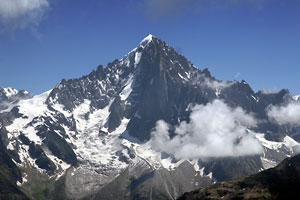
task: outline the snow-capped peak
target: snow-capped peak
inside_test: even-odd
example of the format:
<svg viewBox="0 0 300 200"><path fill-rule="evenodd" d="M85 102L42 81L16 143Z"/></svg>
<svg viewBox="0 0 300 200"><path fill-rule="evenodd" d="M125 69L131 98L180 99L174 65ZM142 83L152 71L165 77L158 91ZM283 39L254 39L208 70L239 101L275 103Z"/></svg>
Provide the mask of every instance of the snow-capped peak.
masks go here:
<svg viewBox="0 0 300 200"><path fill-rule="evenodd" d="M15 106L16 106L19 101L22 100L30 98L30 93L24 90L19 90L9 87L6 88L0 88L0 113L7 112L8 112Z"/></svg>
<svg viewBox="0 0 300 200"><path fill-rule="evenodd" d="M16 95L17 95L18 91L18 90L15 89L10 87L6 87L8 88L3 88L3 90L6 96L9 97Z"/></svg>
<svg viewBox="0 0 300 200"><path fill-rule="evenodd" d="M145 46L151 42L153 40L154 36L151 34L148 35L148 36L143 39L140 43L141 46Z"/></svg>
<svg viewBox="0 0 300 200"><path fill-rule="evenodd" d="M134 53L136 53L137 49L140 47L144 48L154 39L152 38L156 38L151 34L150 34L142 40L139 44L138 47L137 47L133 49L122 58L121 61L123 60L124 61L128 59L128 56Z"/></svg>
<svg viewBox="0 0 300 200"><path fill-rule="evenodd" d="M293 98L296 102L297 101L300 99L300 95L295 95L297 96L293 96Z"/></svg>
<svg viewBox="0 0 300 200"><path fill-rule="evenodd" d="M143 42L147 42L145 41L150 42L153 38L154 36L151 34L150 34L141 41Z"/></svg>

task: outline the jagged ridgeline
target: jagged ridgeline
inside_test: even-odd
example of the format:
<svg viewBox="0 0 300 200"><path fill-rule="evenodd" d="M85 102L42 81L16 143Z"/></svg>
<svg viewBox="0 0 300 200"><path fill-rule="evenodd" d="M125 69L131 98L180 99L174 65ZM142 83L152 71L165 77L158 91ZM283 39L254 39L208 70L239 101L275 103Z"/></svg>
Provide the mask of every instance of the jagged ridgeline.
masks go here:
<svg viewBox="0 0 300 200"><path fill-rule="evenodd" d="M270 105L278 106L295 100L286 89L276 93L254 92L246 81L233 81L225 82L215 79L207 69L199 69L163 41L149 34L139 45L120 60L114 60L105 67L100 66L89 74L77 79L63 80L53 89L42 94L31 97L28 92L6 88L0 89L0 104L1 138L3 153L0 170L1 174L13 174L3 179L2 184L10 186L0 192L8 199L20 198L43 199L174 199L188 191L207 186L215 182L249 175L274 166L288 156L294 155L299 139L300 128L277 124L268 118L267 109ZM216 104L236 113L245 113L260 122L254 126L245 128L244 136L256 141L261 147L260 153L222 156L203 156L197 154L193 157L178 156L174 150L162 149L153 143L155 134L160 132L158 120L167 125L167 143L179 137L178 127L183 127L183 121L190 126L205 119L192 119L193 113ZM234 148L242 142L244 137L239 137L231 144ZM184 135L188 138L189 132L184 130ZM222 138L230 138L225 134ZM204 140L198 144L205 144ZM180 140L185 145L189 144Z"/></svg>

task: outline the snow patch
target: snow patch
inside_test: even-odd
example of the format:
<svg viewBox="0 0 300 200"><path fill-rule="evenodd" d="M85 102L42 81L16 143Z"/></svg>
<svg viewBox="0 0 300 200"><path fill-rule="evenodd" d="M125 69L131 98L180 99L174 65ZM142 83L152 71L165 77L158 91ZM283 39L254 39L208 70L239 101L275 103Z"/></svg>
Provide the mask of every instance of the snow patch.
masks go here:
<svg viewBox="0 0 300 200"><path fill-rule="evenodd" d="M124 162L120 161L117 157L118 152L122 152L126 156L127 152L122 147L122 142L119 136L125 131L129 120L125 118L122 120L121 124L114 132L108 133L106 123L108 119L109 115L109 108L112 102L107 106L103 109L97 110L92 113L90 113L88 119L85 118L86 113L89 112L89 106L90 102L86 99L85 102L77 107L74 111L74 117L76 121L76 125L78 129L77 139L72 139L72 143L77 147L74 150L79 160L83 161L83 165L93 168L93 167L98 168L101 166L104 168L111 170L115 169L117 171L125 168L128 165ZM100 135L99 130L103 131L105 133Z"/></svg>
<svg viewBox="0 0 300 200"><path fill-rule="evenodd" d="M7 88L3 88L5 94L8 98L12 96L14 96L18 94L18 90L17 90L13 88L9 87Z"/></svg>
<svg viewBox="0 0 300 200"><path fill-rule="evenodd" d="M259 102L259 99L252 95L250 96L257 102Z"/></svg>
<svg viewBox="0 0 300 200"><path fill-rule="evenodd" d="M296 102L297 101L300 99L300 95L295 95L297 96L293 96L293 98Z"/></svg>
<svg viewBox="0 0 300 200"><path fill-rule="evenodd" d="M127 81L124 88L120 94L121 101L122 100L126 100L129 96L132 91L133 78L132 74L129 79Z"/></svg>
<svg viewBox="0 0 300 200"><path fill-rule="evenodd" d="M73 114L68 111L64 109L64 105L60 104L53 104L52 107L53 108L64 115L66 117L71 117L72 115Z"/></svg>
<svg viewBox="0 0 300 200"><path fill-rule="evenodd" d="M261 157L261 160L263 167L265 170L271 168L275 167L278 163L274 161L267 159L263 157Z"/></svg>
<svg viewBox="0 0 300 200"><path fill-rule="evenodd" d="M79 132L83 132L84 129L86 129L86 123L85 114L87 114L90 110L90 105L91 101L85 99L84 102L77 107L75 108L73 112L76 124L76 127Z"/></svg>
<svg viewBox="0 0 300 200"><path fill-rule="evenodd" d="M211 172L206 176L209 177L211 180L213 177L213 173Z"/></svg>
<svg viewBox="0 0 300 200"><path fill-rule="evenodd" d="M198 164L198 159L193 159L195 160L189 161L193 166L195 171L198 172L200 171L200 168Z"/></svg>
<svg viewBox="0 0 300 200"><path fill-rule="evenodd" d="M45 113L46 109L47 111L47 106L45 103L45 102L51 91L51 90L48 91L39 95L37 95L30 99L22 100L17 104L20 106L19 109L20 113L21 113L31 118L38 116L40 116Z"/></svg>
<svg viewBox="0 0 300 200"><path fill-rule="evenodd" d="M22 178L22 183L18 181L17 180L17 184L18 186L22 186L24 183L28 182L27 175L25 172Z"/></svg>
<svg viewBox="0 0 300 200"><path fill-rule="evenodd" d="M200 176L203 177L204 175L204 173L205 167L204 167L200 169Z"/></svg>
<svg viewBox="0 0 300 200"><path fill-rule="evenodd" d="M293 152L293 147L298 146L299 144L299 143L295 141L295 140L288 136L285 136L283 140L283 142L279 142L271 141L265 139L264 134L260 134L258 133L254 135L256 136L256 137L260 143L262 145L267 148L274 150L278 150L282 147L284 146L288 148L291 151L289 152Z"/></svg>
<svg viewBox="0 0 300 200"><path fill-rule="evenodd" d="M178 166L179 168L179 165L183 163L184 160L180 160L176 162L172 162L172 158L170 157L169 157L165 159L161 159L160 164L161 162L161 167L162 167L169 170L175 170Z"/></svg>
<svg viewBox="0 0 300 200"><path fill-rule="evenodd" d="M220 88L216 88L215 93L216 96L219 97L221 93L222 89Z"/></svg>
<svg viewBox="0 0 300 200"><path fill-rule="evenodd" d="M178 75L181 79L185 80L185 79L179 72Z"/></svg>
<svg viewBox="0 0 300 200"><path fill-rule="evenodd" d="M292 147L297 146L300 144L294 140L294 139L289 136L285 136L283 140L283 144L284 144L288 147Z"/></svg>
<svg viewBox="0 0 300 200"><path fill-rule="evenodd" d="M141 59L142 53L140 52L136 52L135 55L135 60L134 67L135 69L138 65Z"/></svg>
<svg viewBox="0 0 300 200"><path fill-rule="evenodd" d="M151 34L150 34L142 40L140 44L143 45L150 43L153 39L154 36Z"/></svg>
<svg viewBox="0 0 300 200"><path fill-rule="evenodd" d="M7 149L10 150L14 150L14 148L11 142L9 142L8 146L7 144Z"/></svg>
<svg viewBox="0 0 300 200"><path fill-rule="evenodd" d="M37 95L30 99L22 100L17 104L19 107L19 112L24 115L23 116L14 120L12 124L6 127L9 133L8 134L8 138L15 138L19 136L21 132L30 140L36 143L37 144L41 144L42 142L39 136L37 136L36 132L35 127L31 126L27 126L31 121L32 123L33 118L39 117L45 114L47 110L47 106L45 102L51 91L48 91L40 95ZM36 126L43 123L39 121L34 124Z"/></svg>

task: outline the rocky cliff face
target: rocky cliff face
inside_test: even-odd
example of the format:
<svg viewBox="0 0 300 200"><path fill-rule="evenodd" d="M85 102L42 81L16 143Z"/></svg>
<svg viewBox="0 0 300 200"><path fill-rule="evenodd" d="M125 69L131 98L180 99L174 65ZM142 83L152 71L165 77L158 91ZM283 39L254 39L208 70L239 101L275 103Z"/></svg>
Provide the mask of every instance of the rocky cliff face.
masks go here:
<svg viewBox="0 0 300 200"><path fill-rule="evenodd" d="M106 67L100 66L89 74L80 78L62 81L53 89L40 95L18 101L11 107L3 108L1 115L1 135L10 158L21 171L23 179L17 183L34 199L38 199L42 196L48 199L112 199L174 199L183 193L214 182L249 175L274 165L286 157L294 154L294 147L298 145L297 130L277 125L266 116L266 108L270 105L280 105L288 101L295 101L286 89L272 95L261 92L255 93L245 81L224 82L216 80L207 69L200 70L184 57L158 38L149 35L134 49L123 58L109 63ZM175 159L173 155L169 155L164 152L154 151L149 141L157 120L163 120L170 125L170 138L175 135L175 128L183 121L190 121L191 105L204 105L217 99L223 101L232 108L239 107L252 114L262 122L247 131L263 145L264 152L260 155L241 157L198 159ZM43 188L39 187L36 182L44 184ZM4 98L0 102L8 101ZM238 168L238 172L232 170Z"/></svg>

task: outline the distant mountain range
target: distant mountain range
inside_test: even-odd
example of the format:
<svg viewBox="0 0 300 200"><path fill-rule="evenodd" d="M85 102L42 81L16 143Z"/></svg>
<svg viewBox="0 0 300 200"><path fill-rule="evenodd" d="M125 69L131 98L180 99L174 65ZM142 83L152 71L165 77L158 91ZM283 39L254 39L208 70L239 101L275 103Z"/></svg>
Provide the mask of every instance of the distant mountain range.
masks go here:
<svg viewBox="0 0 300 200"><path fill-rule="evenodd" d="M300 130L298 125L280 122L269 114L278 108L297 103L299 97L293 97L288 90L282 90L277 93L254 92L246 81L220 81L213 77L208 69L199 69L163 41L149 34L139 45L120 60L116 59L105 67L99 66L89 74L75 79L63 80L51 90L33 97L26 91L20 91L10 88L0 88L0 154L0 175L6 176L1 181L0 197L6 199L176 199L185 192L208 186L216 182L247 176L275 166L284 159L294 155L299 151Z"/></svg>

